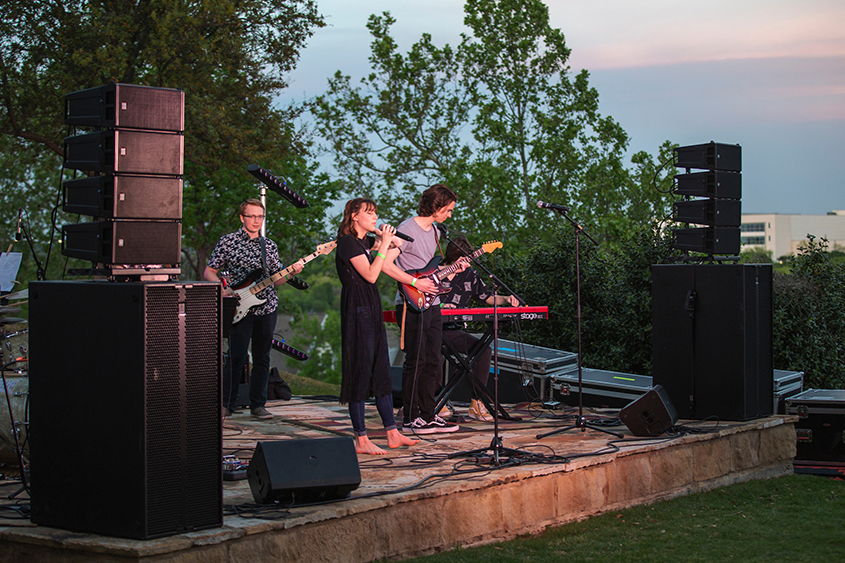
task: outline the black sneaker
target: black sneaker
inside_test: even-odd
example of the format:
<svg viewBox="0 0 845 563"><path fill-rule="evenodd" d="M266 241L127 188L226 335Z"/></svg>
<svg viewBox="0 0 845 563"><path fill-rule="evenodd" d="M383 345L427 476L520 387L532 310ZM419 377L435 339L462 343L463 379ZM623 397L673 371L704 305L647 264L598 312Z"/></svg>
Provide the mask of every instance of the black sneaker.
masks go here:
<svg viewBox="0 0 845 563"><path fill-rule="evenodd" d="M431 423L426 423L422 418L418 417L413 422L407 423L403 423L403 432L407 434L411 433L419 435L426 434L431 434L438 431L433 427Z"/></svg>
<svg viewBox="0 0 845 563"><path fill-rule="evenodd" d="M436 430L433 431L440 433L445 433L454 432L459 429L459 425L449 423L439 416L435 415L434 419L427 424Z"/></svg>

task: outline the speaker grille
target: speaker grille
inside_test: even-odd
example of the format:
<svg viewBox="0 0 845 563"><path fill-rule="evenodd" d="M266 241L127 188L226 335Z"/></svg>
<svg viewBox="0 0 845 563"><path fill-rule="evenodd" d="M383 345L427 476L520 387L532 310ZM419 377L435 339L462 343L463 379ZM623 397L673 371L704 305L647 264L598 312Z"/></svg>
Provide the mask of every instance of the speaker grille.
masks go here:
<svg viewBox="0 0 845 563"><path fill-rule="evenodd" d="M187 463L191 470L185 482L188 499L194 499L186 508L188 522L203 527L215 525L215 521L207 518L221 515L218 499L201 493L220 484L222 477L222 466L219 449L210 448L206 445L219 443L221 430L219 412L221 403L219 379L221 362L221 313L218 290L215 286L193 287L186 295L186 328L185 332L186 378L187 419L192 422L187 426L185 447Z"/></svg>

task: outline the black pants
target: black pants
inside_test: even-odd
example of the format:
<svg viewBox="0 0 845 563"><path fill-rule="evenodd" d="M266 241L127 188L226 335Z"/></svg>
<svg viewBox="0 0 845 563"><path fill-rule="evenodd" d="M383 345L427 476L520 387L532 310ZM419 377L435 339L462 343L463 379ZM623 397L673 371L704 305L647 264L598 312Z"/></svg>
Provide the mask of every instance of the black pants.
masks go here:
<svg viewBox="0 0 845 563"><path fill-rule="evenodd" d="M421 313L408 308L407 317L404 321L404 346L405 358L403 366L402 392L403 398L403 422L408 423L419 417L428 422L433 421L436 394L442 375L442 354L441 350L442 338L442 319L439 306L435 305ZM402 316L405 309L404 305L397 305L396 315L401 329L403 323Z"/></svg>

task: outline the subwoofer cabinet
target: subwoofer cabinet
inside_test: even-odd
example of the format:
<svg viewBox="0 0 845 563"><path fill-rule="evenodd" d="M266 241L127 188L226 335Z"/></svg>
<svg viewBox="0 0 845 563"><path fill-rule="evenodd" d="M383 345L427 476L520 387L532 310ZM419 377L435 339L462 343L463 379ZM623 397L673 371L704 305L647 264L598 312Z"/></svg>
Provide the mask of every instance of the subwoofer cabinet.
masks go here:
<svg viewBox="0 0 845 563"><path fill-rule="evenodd" d="M771 415L773 407L772 300L772 268L770 264L674 264L652 266L652 306L653 384L665 387L680 419L699 419L712 418L729 421L740 421Z"/></svg>
<svg viewBox="0 0 845 563"><path fill-rule="evenodd" d="M221 349L221 287L211 283L120 283L100 281L32 282L30 286L30 387L31 521L39 525L127 538L146 539L222 526Z"/></svg>

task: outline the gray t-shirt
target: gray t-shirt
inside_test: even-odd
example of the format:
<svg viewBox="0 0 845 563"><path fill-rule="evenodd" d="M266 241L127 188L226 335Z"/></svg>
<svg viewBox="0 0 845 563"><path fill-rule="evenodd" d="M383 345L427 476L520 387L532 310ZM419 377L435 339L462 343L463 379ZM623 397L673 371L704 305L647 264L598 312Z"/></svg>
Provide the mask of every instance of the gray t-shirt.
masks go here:
<svg viewBox="0 0 845 563"><path fill-rule="evenodd" d="M427 232L412 217L404 221L398 226L397 230L413 238L415 242L402 241L401 251L395 262L398 267L405 271L423 269L439 251L437 242L439 235L433 224ZM397 291L396 303L400 304L404 301L401 293ZM432 304L437 305L440 301L438 296Z"/></svg>

